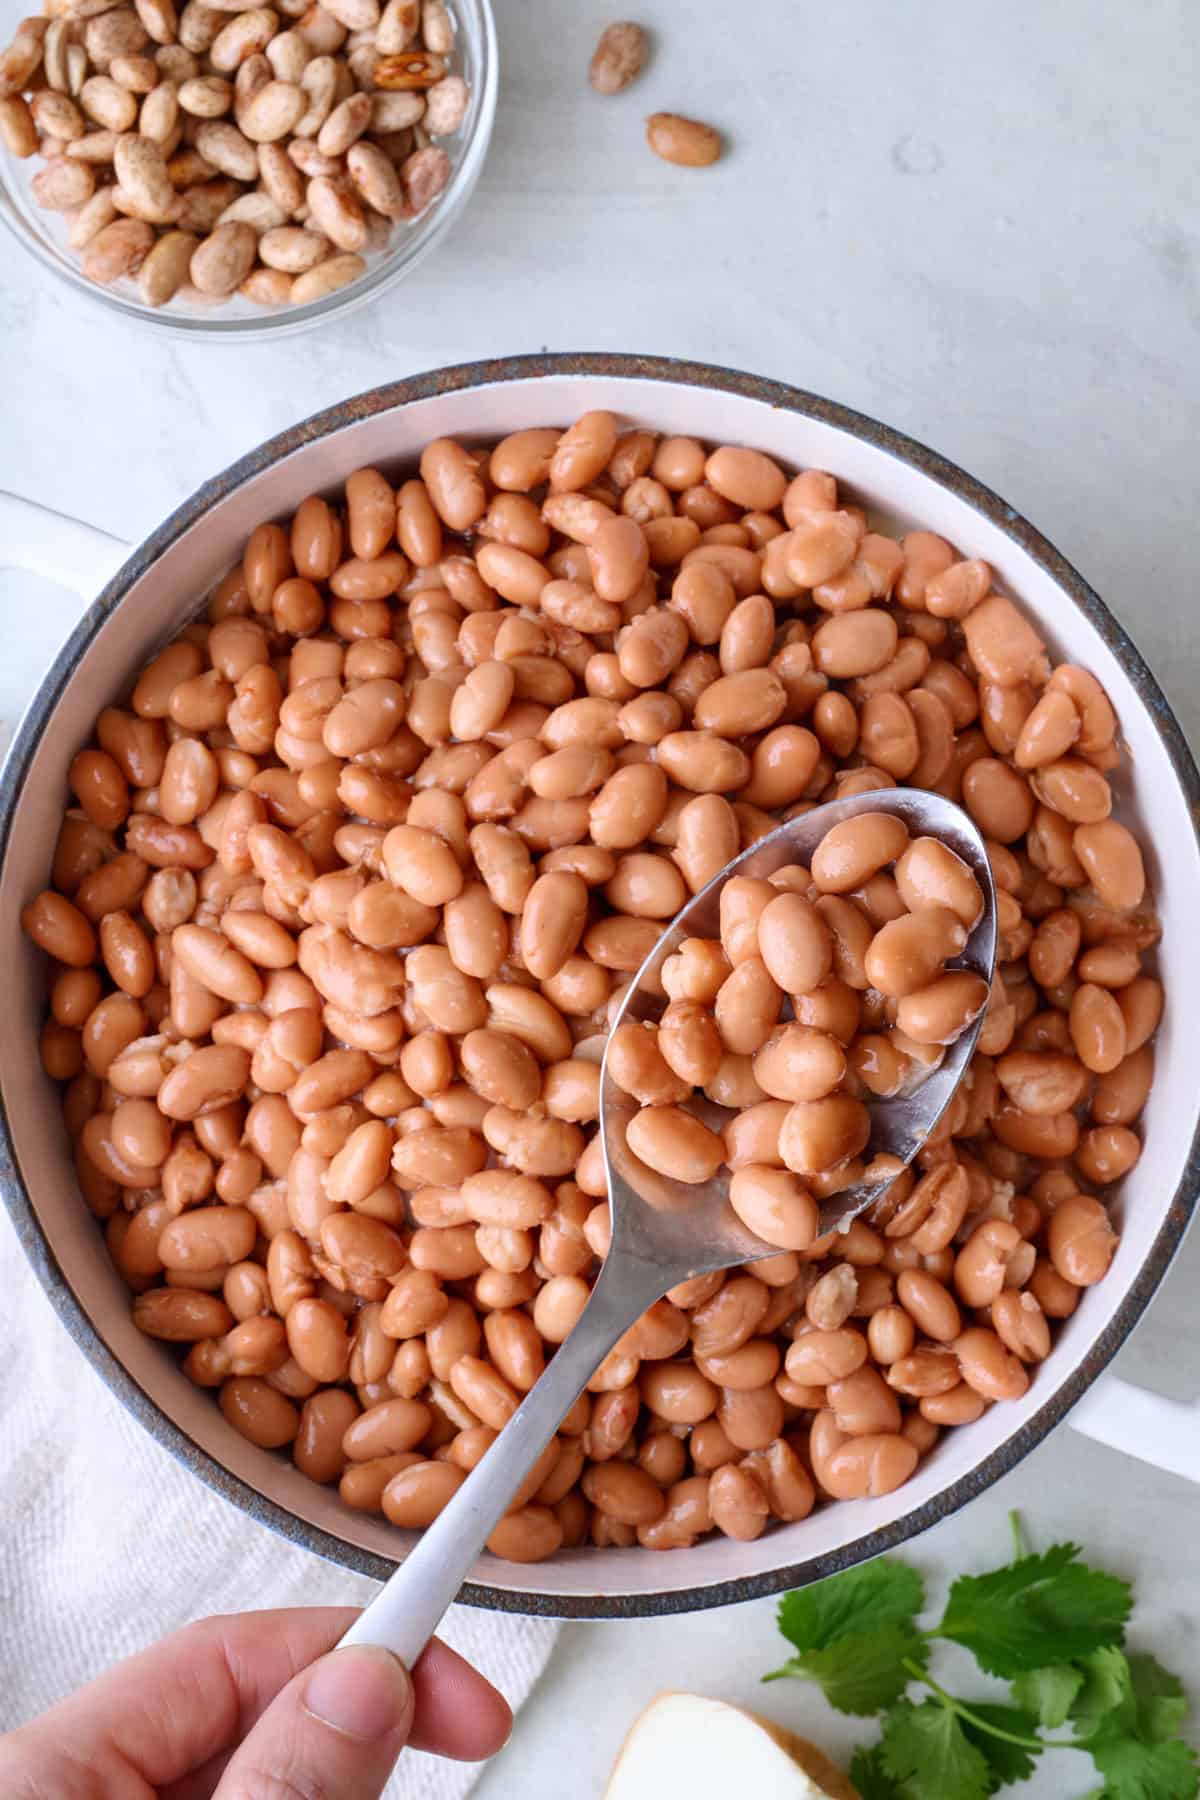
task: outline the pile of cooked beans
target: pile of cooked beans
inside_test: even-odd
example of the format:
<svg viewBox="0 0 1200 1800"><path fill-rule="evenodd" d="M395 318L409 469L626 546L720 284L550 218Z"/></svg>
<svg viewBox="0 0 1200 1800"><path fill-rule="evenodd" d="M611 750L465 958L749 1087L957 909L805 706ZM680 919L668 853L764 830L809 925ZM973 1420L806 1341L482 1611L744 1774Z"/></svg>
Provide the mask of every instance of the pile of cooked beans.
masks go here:
<svg viewBox="0 0 1200 1800"><path fill-rule="evenodd" d="M602 411L480 448L442 438L397 485L373 468L256 530L200 617L154 658L76 756L49 887L24 909L25 930L51 961L42 1060L62 1091L80 1185L146 1333L171 1345L241 1434L402 1527L428 1524L480 1458L579 1317L610 1234L597 1118L599 1057L625 986L687 896L788 813L845 795L916 784L961 802L985 836L998 893L999 958L971 1067L918 1162L844 1232L815 1238L815 1203L860 1173L851 1135L833 1167L783 1141L793 1059L723 1037L721 993L769 978L799 1024L845 1051L842 1102L898 1090L950 1012L914 1021L902 954L885 956L934 892L966 926L975 896L936 848L891 837L892 867L813 868L810 889L734 895L719 944L689 944L663 965L664 1002L713 1001L721 1055L704 1063L703 1093L736 1110L722 1148L756 1230L785 1190L791 1243L742 1270L687 1280L652 1307L605 1358L490 1541L498 1555L531 1561L578 1544L684 1547L714 1528L743 1540L826 1499L883 1494L905 1481L945 1430L1024 1392L1063 1321L1114 1255L1108 1191L1136 1162L1163 990L1142 959L1158 939L1137 841L1112 815L1119 740L1107 696L1084 668L1051 664L1038 634L981 563L923 529L888 538L825 472L788 473L756 450L631 429ZM926 993L960 933L943 919L919 958Z"/></svg>
<svg viewBox="0 0 1200 1800"><path fill-rule="evenodd" d="M363 276L369 252L386 249L396 223L417 218L445 189L453 168L445 144L467 116L471 91L452 65L457 28L443 0L277 0L277 9L237 0L131 0L43 0L43 15L24 18L0 59L0 141L14 157L42 159L30 185L36 206L61 216L85 278L106 287L131 277L144 304L157 308L177 297L208 304L238 296L265 306L313 303Z"/></svg>
<svg viewBox="0 0 1200 1800"><path fill-rule="evenodd" d="M624 1021L612 1034L607 1067L617 1086L639 1103L626 1131L628 1146L643 1165L686 1184L706 1183L727 1165L733 1209L766 1243L783 1250L807 1251L818 1235L818 1207L806 1183L824 1176L826 1193L859 1177L872 1119L858 1092L890 1097L915 1090L988 1003L988 983L970 969L947 969L985 912L982 890L967 864L935 838L910 839L905 824L886 812L867 812L830 828L814 851L811 868L787 863L768 878L732 877L719 895L719 939L687 938L663 967L661 989L672 996L657 1021ZM862 1002L835 1019L826 1012L836 962L840 969L851 965L883 1030L866 1029ZM688 1108L698 1091L714 1104L739 1109L718 1131ZM704 696L692 716L699 723Z"/></svg>

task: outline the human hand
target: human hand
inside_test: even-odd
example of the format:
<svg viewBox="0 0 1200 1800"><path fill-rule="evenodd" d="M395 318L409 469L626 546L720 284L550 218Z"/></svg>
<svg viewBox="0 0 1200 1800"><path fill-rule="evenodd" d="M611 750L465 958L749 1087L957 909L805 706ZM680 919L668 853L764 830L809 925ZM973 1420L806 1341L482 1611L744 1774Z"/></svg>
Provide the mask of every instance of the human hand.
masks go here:
<svg viewBox="0 0 1200 1800"><path fill-rule="evenodd" d="M410 1675L386 1650L357 1646L326 1655L358 1615L348 1608L303 1608L212 1618L187 1627L119 1665L28 1724L0 1739L0 1793L8 1800L195 1800L377 1800L404 1744L461 1760L482 1760L502 1748L511 1727L511 1712L501 1695L452 1649L433 1639Z"/></svg>

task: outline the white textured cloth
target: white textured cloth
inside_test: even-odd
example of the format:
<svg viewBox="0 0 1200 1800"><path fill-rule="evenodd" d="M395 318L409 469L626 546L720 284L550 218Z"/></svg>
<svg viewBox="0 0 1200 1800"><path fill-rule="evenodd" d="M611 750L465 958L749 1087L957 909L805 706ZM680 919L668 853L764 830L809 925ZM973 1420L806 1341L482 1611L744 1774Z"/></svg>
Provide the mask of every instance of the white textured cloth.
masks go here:
<svg viewBox="0 0 1200 1800"><path fill-rule="evenodd" d="M293 1605L366 1604L377 1585L290 1545L206 1488L154 1441L114 1398L61 1327L4 1218L0 1219L0 1558L0 1609L8 1653L0 1689L0 1731L25 1721L120 1659L190 1621L216 1613ZM489 1614L462 1606L449 1613L440 1634L495 1682L515 1708L525 1699L549 1657L557 1627L548 1621ZM386 1791L387 1800L460 1800L477 1780L477 1768L406 1751Z"/></svg>

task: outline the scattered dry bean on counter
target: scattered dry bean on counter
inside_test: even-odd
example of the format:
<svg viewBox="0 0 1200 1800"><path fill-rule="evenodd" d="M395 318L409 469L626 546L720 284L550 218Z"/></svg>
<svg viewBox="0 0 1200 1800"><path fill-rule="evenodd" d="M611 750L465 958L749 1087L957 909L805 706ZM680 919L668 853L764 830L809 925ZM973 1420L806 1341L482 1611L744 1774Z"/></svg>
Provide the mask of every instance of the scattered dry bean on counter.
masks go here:
<svg viewBox="0 0 1200 1800"><path fill-rule="evenodd" d="M861 1176L861 1101L913 1081L983 998L942 967L976 916L978 885L946 849L875 815L828 835L808 869L730 885L717 940L690 940L663 966L664 1018L623 1037L614 1067L652 1119L696 1089L734 1114L700 1162L726 1161L741 1215L780 1248L764 1262L682 1283L649 1310L605 1359L490 1542L497 1555L534 1560L586 1542L673 1549L716 1530L747 1539L824 1501L890 1492L953 1427L1026 1390L1057 1331L1116 1251L1112 1187L1136 1162L1164 992L1145 957L1159 937L1136 838L1112 813L1117 720L1093 675L1049 660L1037 631L978 562L929 531L884 536L826 472L786 470L757 450L662 434L601 412L480 447L439 439L396 481L371 468L260 527L193 622L140 673L76 757L49 886L23 910L25 931L50 960L42 1062L62 1093L82 1194L129 1289L140 1329L172 1346L238 1432L399 1526L428 1524L485 1451L579 1316L610 1235L597 1120L599 1059L626 984L686 898L778 820L828 799L913 784L963 803L985 837L999 896L999 960L970 1071L916 1165L844 1233L817 1237L818 1202Z"/></svg>
<svg viewBox="0 0 1200 1800"><path fill-rule="evenodd" d="M680 166L693 167L710 166L720 158L723 150L723 140L718 130L709 124L674 113L658 112L649 116L646 122L646 136L650 149L662 159Z"/></svg>
<svg viewBox="0 0 1200 1800"><path fill-rule="evenodd" d="M643 27L631 21L612 22L602 33L589 65L589 82L596 92L605 95L617 94L627 88L644 68L649 52L649 40Z"/></svg>
<svg viewBox="0 0 1200 1800"><path fill-rule="evenodd" d="M44 159L31 184L37 205L63 215L68 246L80 253L82 274L104 287L132 277L145 304L162 307L177 295L195 302L242 297L263 305L300 304L325 296L365 273L369 254L387 249L395 224L416 219L446 187L454 166L441 141L456 133L469 110L470 90L452 65L456 26L444 0L280 0L278 9L247 7L239 0L189 0L177 14L173 0L44 1L47 16L26 18L0 59L0 138L11 155Z"/></svg>

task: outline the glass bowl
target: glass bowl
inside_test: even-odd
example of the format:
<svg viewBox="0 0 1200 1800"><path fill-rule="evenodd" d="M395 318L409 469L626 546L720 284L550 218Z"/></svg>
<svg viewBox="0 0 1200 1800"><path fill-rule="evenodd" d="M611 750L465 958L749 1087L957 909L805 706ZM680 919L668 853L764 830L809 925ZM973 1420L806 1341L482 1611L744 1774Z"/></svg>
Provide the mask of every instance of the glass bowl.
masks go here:
<svg viewBox="0 0 1200 1800"><path fill-rule="evenodd" d="M155 309L141 299L133 279L126 278L110 287L101 287L82 276L78 252L67 246L66 216L41 210L34 202L30 179L44 163L37 154L22 162L0 144L0 221L29 253L61 280L109 311L169 332L211 340L247 340L299 332L354 311L396 285L424 259L464 210L485 160L494 123L498 86L498 49L491 0L447 0L457 28L452 70L465 78L472 93L467 113L458 131L437 141L451 156L453 168L447 187L428 209L412 222L397 222L387 250L366 252L367 270L359 279L323 298L301 306L263 307L236 295L225 301L200 302L177 298ZM32 9L21 0L0 0L0 49L9 43L21 18Z"/></svg>

